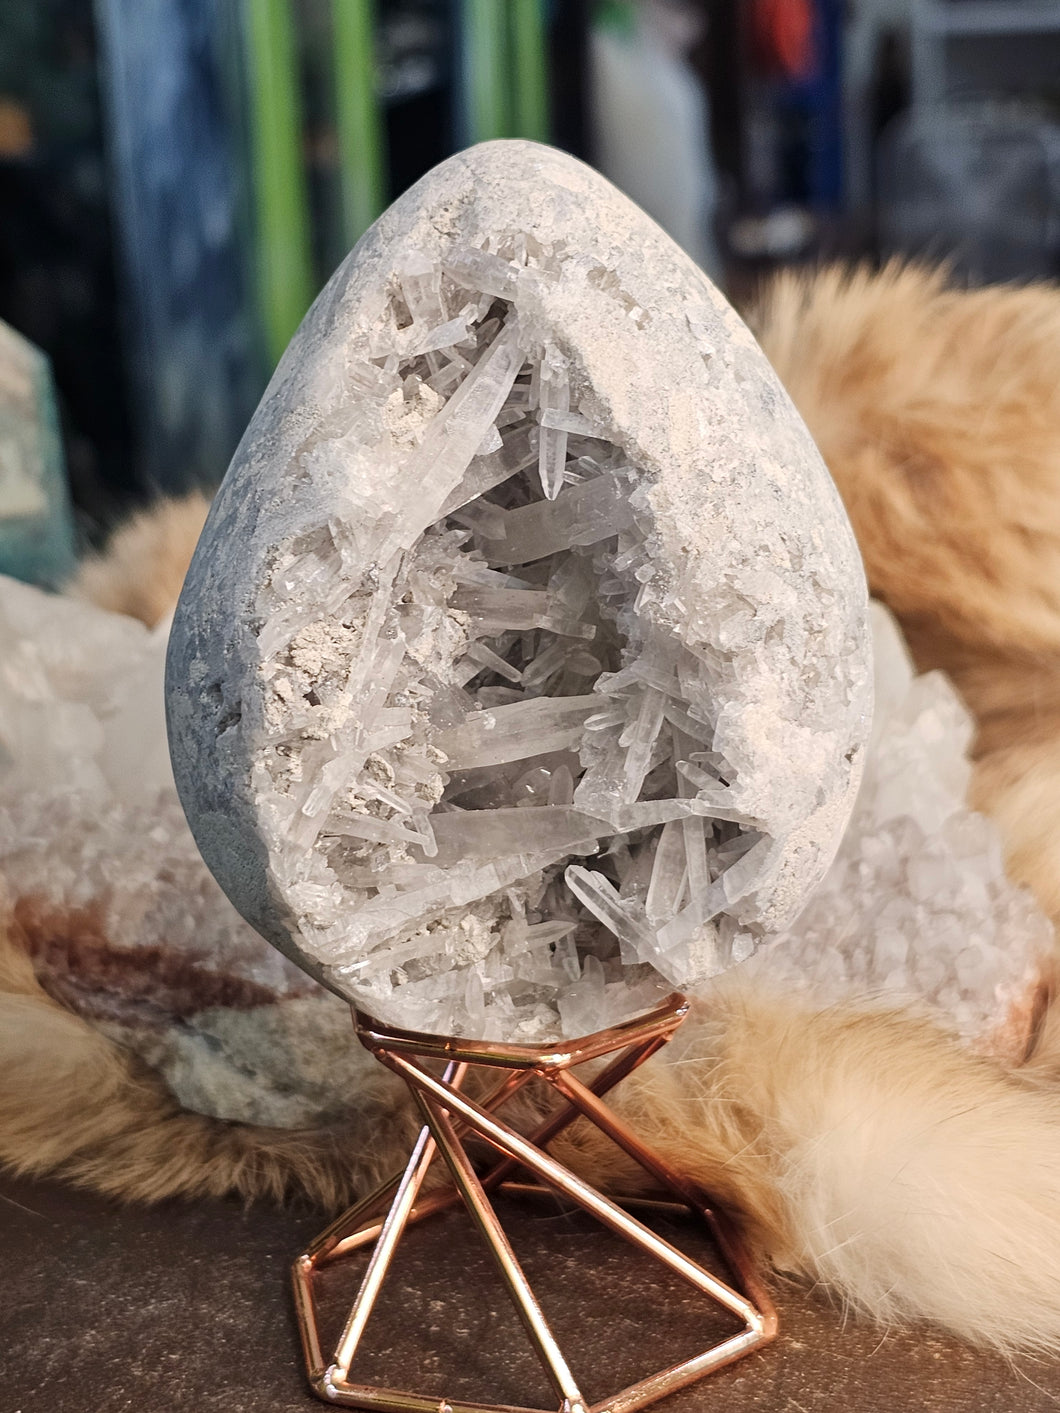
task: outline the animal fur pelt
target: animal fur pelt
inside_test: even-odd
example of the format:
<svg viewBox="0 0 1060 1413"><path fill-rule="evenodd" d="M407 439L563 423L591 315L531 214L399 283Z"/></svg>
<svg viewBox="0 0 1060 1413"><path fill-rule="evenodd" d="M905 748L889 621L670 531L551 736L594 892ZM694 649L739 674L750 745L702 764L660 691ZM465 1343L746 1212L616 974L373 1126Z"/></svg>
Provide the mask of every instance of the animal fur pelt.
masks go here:
<svg viewBox="0 0 1060 1413"><path fill-rule="evenodd" d="M203 526L210 502L201 492L193 492L184 498L164 500L135 513L113 533L104 554L91 556L83 562L68 591L107 610L136 618L152 629L174 609L193 550Z"/></svg>
<svg viewBox="0 0 1060 1413"><path fill-rule="evenodd" d="M740 1216L755 1246L777 1266L824 1282L847 1302L881 1319L927 1318L981 1344L1060 1351L1060 1083L1054 1006L1047 1011L1029 1064L1016 1070L971 1053L926 1020L872 1006L823 1007L806 997L773 996L737 973L725 978L665 1051L619 1089L615 1100L642 1133ZM898 613L922 668L942 666L955 678L979 719L976 802L1000 821L1014 875L1030 884L1055 921L1060 913L1060 781L1060 594L1054 574L1060 554L1060 293L1047 289L948 292L941 275L896 267L877 275L828 272L802 280L784 277L767 292L755 316L759 335L821 447L850 510L873 589ZM253 1198L297 1190L332 1208L394 1164L414 1123L400 1095L382 1082L343 1130L290 1133L222 1123L178 1110L160 1080L42 992L17 941L0 942L0 1158L21 1172L53 1172L133 1200L234 1191ZM78 588L98 601L154 621L165 614L202 517L202 503L166 509L125 529L119 548L84 572ZM567 1160L619 1186L633 1177L600 1138L577 1128L566 1142Z"/></svg>

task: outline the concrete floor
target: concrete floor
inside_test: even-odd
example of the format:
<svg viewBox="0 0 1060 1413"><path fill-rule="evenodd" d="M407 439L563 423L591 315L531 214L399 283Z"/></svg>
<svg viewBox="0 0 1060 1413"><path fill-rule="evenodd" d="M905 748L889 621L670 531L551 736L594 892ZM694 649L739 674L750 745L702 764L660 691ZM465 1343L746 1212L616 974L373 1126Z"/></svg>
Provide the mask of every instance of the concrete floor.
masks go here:
<svg viewBox="0 0 1060 1413"><path fill-rule="evenodd" d="M308 1413L321 1405L304 1390L287 1280L288 1261L324 1223L306 1210L251 1209L225 1201L129 1210L55 1184L1 1180L0 1185L0 1413ZM888 1334L840 1315L818 1294L776 1283L782 1333L777 1343L658 1405L662 1413L723 1409L728 1413L819 1413L927 1409L937 1413L1043 1413L1060 1405L1060 1366L1027 1359L1014 1366L926 1330ZM453 1215L415 1228L368 1331L360 1376L438 1396L555 1406L486 1253L464 1218ZM584 1219L536 1204L506 1202L504 1212L515 1247L590 1398L600 1399L646 1373L704 1348L731 1326L695 1293L644 1267L628 1248ZM352 1262L322 1278L324 1322L340 1323L362 1266ZM664 1231L702 1259L709 1255L706 1239L684 1223Z"/></svg>

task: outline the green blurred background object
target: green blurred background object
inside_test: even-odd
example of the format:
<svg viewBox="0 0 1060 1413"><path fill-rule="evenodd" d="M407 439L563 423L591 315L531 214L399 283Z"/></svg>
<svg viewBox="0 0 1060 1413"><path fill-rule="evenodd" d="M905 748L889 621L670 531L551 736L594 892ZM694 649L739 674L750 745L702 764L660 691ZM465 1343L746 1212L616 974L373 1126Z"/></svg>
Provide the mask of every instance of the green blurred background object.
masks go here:
<svg viewBox="0 0 1060 1413"><path fill-rule="evenodd" d="M375 6L372 0L332 0L332 14L336 124L340 161L342 201L342 228L346 244L351 248L384 208L386 186L384 125L377 94L374 49Z"/></svg>
<svg viewBox="0 0 1060 1413"><path fill-rule="evenodd" d="M244 0L246 63L249 77L250 117L259 309L270 361L276 363L302 318L314 293L309 240L309 216L303 158L303 123L293 18L289 0Z"/></svg>
<svg viewBox="0 0 1060 1413"><path fill-rule="evenodd" d="M259 317L270 364L278 359L328 271L313 267L309 186L305 171L306 131L300 87L301 73L296 12L288 0L244 0L244 36L248 99L248 133L254 184L253 231ZM458 116L451 124L450 148L499 137L523 137L549 141L545 10L543 0L460 0L459 13L443 43L456 44L459 61L450 67L460 76L449 105ZM377 48L380 9L373 0L331 0L329 20L315 40L330 49L333 90L330 115L337 165L339 224L343 244L350 249L397 192L388 178L387 97L381 89ZM416 6L407 11L406 32L415 33ZM427 19L431 7L422 6L420 16ZM394 21L395 7L383 7Z"/></svg>

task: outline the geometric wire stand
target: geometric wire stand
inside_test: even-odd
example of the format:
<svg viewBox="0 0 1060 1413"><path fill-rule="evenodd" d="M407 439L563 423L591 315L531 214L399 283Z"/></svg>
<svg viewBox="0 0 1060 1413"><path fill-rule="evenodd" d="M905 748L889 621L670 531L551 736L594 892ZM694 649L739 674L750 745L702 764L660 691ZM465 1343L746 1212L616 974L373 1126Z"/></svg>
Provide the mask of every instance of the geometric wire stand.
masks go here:
<svg viewBox="0 0 1060 1413"><path fill-rule="evenodd" d="M676 993L649 1014L574 1041L551 1046L511 1045L428 1035L390 1027L354 1013L359 1040L407 1084L425 1120L405 1169L335 1220L292 1265L294 1295L308 1379L313 1392L330 1403L389 1413L545 1413L537 1410L420 1395L358 1382L350 1376L359 1343L405 1228L462 1201L479 1228L554 1389L560 1413L632 1413L770 1342L778 1332L775 1312L738 1237L700 1189L649 1149L603 1101L603 1095L665 1044L687 1015L688 1001ZM744 1322L744 1330L601 1401L586 1401L506 1236L488 1194L502 1189L559 1192ZM636 1161L671 1199L706 1221L743 1293L726 1284L638 1221L618 1200L603 1195L552 1157L544 1147L578 1117L587 1118ZM313 1290L314 1271L374 1242L374 1248L344 1329L329 1360L322 1353ZM497 1110L533 1079L546 1082L564 1102L528 1136L518 1132L498 1117ZM463 1143L469 1135L485 1141L500 1157L484 1175L477 1173ZM471 1098L463 1088L470 1071L481 1068L504 1073L485 1097ZM428 1169L440 1154L453 1184L419 1196ZM615 1057L585 1083L571 1072L575 1066L607 1056ZM429 1062L445 1061L443 1073L432 1072ZM526 1172L535 1182L511 1182Z"/></svg>

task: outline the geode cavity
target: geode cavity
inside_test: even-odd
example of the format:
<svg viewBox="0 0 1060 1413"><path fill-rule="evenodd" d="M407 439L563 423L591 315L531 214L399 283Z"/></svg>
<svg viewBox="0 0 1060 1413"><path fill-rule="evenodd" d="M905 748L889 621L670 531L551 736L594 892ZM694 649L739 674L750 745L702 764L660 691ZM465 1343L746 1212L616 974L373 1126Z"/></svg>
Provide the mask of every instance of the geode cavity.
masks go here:
<svg viewBox="0 0 1060 1413"><path fill-rule="evenodd" d="M423 1030L525 1039L584 1032L640 1009L673 986L692 987L740 959L793 918L833 857L857 790L871 704L863 570L839 499L808 434L745 327L692 262L643 213L588 167L540 145L505 141L476 148L440 165L380 218L333 277L292 341L234 458L197 550L173 625L167 672L169 729L177 786L204 859L247 920L329 986L379 1018Z"/></svg>

